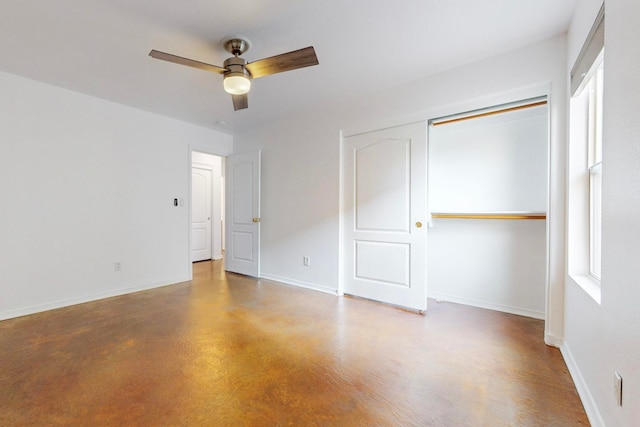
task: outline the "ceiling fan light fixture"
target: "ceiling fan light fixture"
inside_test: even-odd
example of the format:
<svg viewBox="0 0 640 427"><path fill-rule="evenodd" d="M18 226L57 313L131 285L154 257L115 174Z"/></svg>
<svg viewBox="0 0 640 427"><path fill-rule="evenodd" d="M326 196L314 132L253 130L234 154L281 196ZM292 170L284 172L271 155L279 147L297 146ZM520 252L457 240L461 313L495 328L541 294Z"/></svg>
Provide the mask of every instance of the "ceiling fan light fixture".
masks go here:
<svg viewBox="0 0 640 427"><path fill-rule="evenodd" d="M233 72L225 74L223 83L224 89L226 92L232 95L243 95L249 92L251 87L251 82L250 78L243 73L239 72Z"/></svg>
<svg viewBox="0 0 640 427"><path fill-rule="evenodd" d="M250 43L245 39L235 37L223 41L224 48L234 56L225 59L223 67L206 63L159 51L151 50L148 55L154 58L215 73L223 76L223 87L226 92L232 95L234 110L240 110L248 108L248 98L247 94L251 88L251 79L301 68L318 65L318 59L312 46L247 63L240 55L244 54L250 47Z"/></svg>

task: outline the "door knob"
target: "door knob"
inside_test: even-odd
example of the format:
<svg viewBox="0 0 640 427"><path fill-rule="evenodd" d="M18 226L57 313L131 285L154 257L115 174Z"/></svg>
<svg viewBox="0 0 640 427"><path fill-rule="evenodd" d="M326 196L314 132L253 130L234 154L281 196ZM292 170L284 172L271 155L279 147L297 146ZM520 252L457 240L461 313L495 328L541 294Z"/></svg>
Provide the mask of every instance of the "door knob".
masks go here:
<svg viewBox="0 0 640 427"><path fill-rule="evenodd" d="M415 222L417 223L415 224L417 228L421 228L422 226L422 222L418 221L419 222Z"/></svg>
<svg viewBox="0 0 640 427"><path fill-rule="evenodd" d="M257 223L261 222L260 221L260 218L254 218L253 217L252 222Z"/></svg>

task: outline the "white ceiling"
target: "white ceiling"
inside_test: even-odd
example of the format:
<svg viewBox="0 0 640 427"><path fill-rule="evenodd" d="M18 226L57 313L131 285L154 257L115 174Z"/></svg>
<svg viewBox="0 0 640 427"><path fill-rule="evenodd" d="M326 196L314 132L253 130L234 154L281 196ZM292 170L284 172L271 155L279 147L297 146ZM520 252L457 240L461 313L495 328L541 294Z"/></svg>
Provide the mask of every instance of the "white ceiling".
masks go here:
<svg viewBox="0 0 640 427"><path fill-rule="evenodd" d="M295 111L330 104L374 92L557 35L566 31L577 0L326 0L322 1L288 0L2 0L0 4L0 70L229 133L283 119ZM244 55L248 62L313 45L321 65L256 79L249 97L249 109L234 112L230 96L223 91L221 77L215 74L150 58L148 52L155 49L218 65L229 56L220 43L225 37L242 35L251 41L252 49Z"/></svg>

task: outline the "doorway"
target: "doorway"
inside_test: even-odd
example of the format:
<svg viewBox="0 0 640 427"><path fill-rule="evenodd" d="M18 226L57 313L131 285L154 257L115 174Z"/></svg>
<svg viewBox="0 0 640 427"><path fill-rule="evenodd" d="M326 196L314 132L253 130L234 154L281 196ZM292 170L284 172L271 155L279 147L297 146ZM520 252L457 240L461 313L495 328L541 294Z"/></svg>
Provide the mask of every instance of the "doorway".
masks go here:
<svg viewBox="0 0 640 427"><path fill-rule="evenodd" d="M224 197L224 170L225 158L203 152L191 151L191 243L191 262L210 260L219 260L223 258L224 244L224 212L225 208Z"/></svg>
<svg viewBox="0 0 640 427"><path fill-rule="evenodd" d="M260 150L223 157L203 150L190 147L189 152L190 169L189 182L190 193L188 231L189 238L188 259L191 272L193 262L208 260L225 260L224 270L259 278L260 245ZM207 244L210 235L211 241L210 256ZM210 174L211 192L207 189ZM210 221L210 233L207 227ZM211 195L210 204L207 199Z"/></svg>
<svg viewBox="0 0 640 427"><path fill-rule="evenodd" d="M428 197L430 216L428 259L430 298L459 303L545 320L547 279L548 240L547 221L548 202L549 150L548 106L546 97L529 99L431 120L429 127L429 174Z"/></svg>

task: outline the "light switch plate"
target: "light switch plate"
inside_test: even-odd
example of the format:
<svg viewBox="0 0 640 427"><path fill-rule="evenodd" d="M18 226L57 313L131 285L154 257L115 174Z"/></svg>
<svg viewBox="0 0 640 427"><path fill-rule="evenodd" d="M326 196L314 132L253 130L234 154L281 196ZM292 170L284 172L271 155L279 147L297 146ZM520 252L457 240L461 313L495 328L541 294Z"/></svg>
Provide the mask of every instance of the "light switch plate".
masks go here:
<svg viewBox="0 0 640 427"><path fill-rule="evenodd" d="M616 399L618 406L622 406L622 401L623 383L621 375L617 372L615 372L614 377L614 387Z"/></svg>

